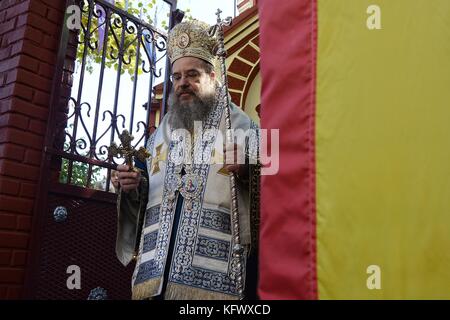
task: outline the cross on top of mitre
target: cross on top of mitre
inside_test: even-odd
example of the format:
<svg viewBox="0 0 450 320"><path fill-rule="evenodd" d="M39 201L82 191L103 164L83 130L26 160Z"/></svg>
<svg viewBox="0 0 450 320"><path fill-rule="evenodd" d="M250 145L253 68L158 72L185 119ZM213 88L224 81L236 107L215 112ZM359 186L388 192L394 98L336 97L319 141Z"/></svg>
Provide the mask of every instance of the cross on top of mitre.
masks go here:
<svg viewBox="0 0 450 320"><path fill-rule="evenodd" d="M232 19L231 17L228 17L223 20L222 21L221 15L222 11L219 7L216 12L217 20L217 26L219 26L224 27L222 26L227 26L231 25Z"/></svg>

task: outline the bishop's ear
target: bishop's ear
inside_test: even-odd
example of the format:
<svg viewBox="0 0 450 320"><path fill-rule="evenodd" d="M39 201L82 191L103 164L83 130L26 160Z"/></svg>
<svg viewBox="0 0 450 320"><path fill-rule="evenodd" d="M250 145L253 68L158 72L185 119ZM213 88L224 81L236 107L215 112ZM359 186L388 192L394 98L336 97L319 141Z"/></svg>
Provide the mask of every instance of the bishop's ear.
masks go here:
<svg viewBox="0 0 450 320"><path fill-rule="evenodd" d="M211 80L214 81L216 80L216 72L215 71L211 71L210 76Z"/></svg>

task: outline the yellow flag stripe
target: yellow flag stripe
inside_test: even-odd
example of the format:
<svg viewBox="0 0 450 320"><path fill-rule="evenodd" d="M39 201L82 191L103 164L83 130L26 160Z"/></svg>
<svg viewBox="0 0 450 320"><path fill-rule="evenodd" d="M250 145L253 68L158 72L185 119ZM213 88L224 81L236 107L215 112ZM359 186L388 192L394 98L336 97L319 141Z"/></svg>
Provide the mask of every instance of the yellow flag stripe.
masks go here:
<svg viewBox="0 0 450 320"><path fill-rule="evenodd" d="M379 14L367 8L374 2L365 0L318 0L318 38L316 116L316 185L317 207L317 264L319 299L383 299L450 298L450 0L377 0Z"/></svg>

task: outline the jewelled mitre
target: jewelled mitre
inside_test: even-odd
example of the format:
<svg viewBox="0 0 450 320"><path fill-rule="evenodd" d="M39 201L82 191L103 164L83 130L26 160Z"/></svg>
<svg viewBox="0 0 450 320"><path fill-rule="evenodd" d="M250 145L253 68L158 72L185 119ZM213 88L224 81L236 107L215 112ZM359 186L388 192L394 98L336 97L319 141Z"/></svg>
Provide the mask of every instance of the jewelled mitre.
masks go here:
<svg viewBox="0 0 450 320"><path fill-rule="evenodd" d="M196 20L183 22L177 25L169 32L168 41L168 55L172 65L177 59L184 57L194 57L202 59L214 65L215 65L215 55L217 48L217 41L215 37L210 37L209 32L210 26L203 22Z"/></svg>

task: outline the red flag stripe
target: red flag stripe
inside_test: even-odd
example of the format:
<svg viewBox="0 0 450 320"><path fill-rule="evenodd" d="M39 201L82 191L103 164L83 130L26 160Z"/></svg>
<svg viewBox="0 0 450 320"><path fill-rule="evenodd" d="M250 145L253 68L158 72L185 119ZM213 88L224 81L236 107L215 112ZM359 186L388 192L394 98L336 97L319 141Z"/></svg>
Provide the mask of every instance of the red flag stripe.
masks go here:
<svg viewBox="0 0 450 320"><path fill-rule="evenodd" d="M281 2L274 0L261 0L259 5L262 87L261 124L264 129L280 129L280 163L278 175L263 176L262 180L260 258L259 296L263 299L317 299L316 253L315 184L315 165L314 146L316 42L317 38L316 7L316 0L289 0Z"/></svg>

